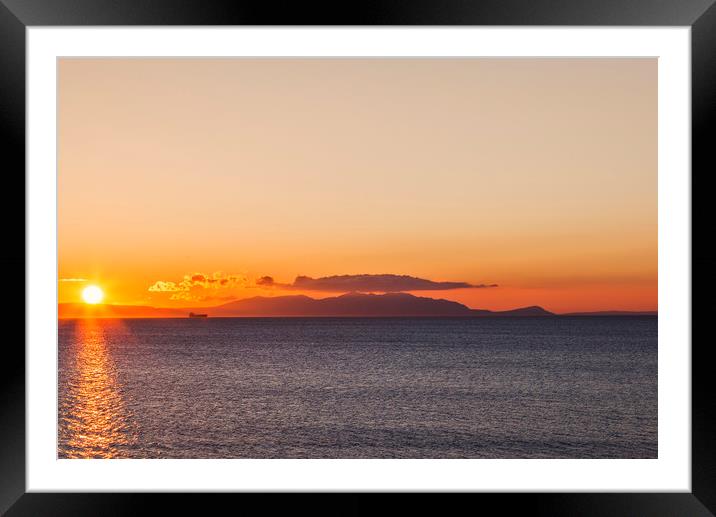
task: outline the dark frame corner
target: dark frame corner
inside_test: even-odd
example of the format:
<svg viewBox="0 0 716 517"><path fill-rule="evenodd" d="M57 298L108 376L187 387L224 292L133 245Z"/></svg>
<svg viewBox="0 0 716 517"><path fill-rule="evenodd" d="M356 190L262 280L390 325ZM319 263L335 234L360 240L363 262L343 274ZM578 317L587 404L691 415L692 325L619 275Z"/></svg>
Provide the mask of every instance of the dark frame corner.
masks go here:
<svg viewBox="0 0 716 517"><path fill-rule="evenodd" d="M705 196L709 195L708 180L716 169L708 128L716 123L716 0L576 0L561 2L546 0L484 0L479 2L420 0L415 2L354 4L354 9L312 6L308 3L284 3L279 9L270 2L245 1L233 2L190 0L179 2L167 0L0 0L0 133L4 158L4 191L11 194L3 205L5 242L0 255L3 269L25 272L25 227L14 223L18 214L7 200L18 199L24 213L24 198L14 192L25 192L25 29L32 26L93 25L550 25L691 26L692 43L692 276L699 275L699 283L692 282L692 336L698 336L706 317L716 309L712 294L716 285L716 256L705 247L704 231L711 227ZM716 515L716 409L713 398L711 342L703 336L692 340L692 492L680 494L483 494L470 496L472 505L495 507L541 515L652 515ZM146 494L25 494L25 352L19 338L5 341L0 409L0 512L11 516L149 513L148 499L182 508L207 513L207 506L234 496ZM335 510L345 513L371 512L384 506L378 496L353 494L339 502L308 503L306 497L292 498L291 511L301 508ZM423 496L414 497L403 509L430 509ZM13 292L25 292L16 273L9 281ZM441 498L436 509L446 510L445 498ZM22 319L18 303L10 310Z"/></svg>

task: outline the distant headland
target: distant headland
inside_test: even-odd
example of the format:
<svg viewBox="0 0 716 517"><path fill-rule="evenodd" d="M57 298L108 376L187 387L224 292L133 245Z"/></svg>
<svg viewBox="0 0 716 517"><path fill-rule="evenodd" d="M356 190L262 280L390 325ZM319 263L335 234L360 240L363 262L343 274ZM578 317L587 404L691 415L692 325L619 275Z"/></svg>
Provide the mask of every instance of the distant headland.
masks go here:
<svg viewBox="0 0 716 517"><path fill-rule="evenodd" d="M502 311L494 311L483 309L473 309L455 301L416 296L406 293L368 294L355 292L327 298L316 299L303 295L268 297L259 296L230 302L225 304L211 307L161 308L147 306L127 305L62 303L58 305L58 317L62 319L83 318L187 318L190 313L206 315L210 317L457 317L470 318L493 317L545 317L568 316L655 316L657 312L638 312L614 311L556 314L538 306L523 307Z"/></svg>

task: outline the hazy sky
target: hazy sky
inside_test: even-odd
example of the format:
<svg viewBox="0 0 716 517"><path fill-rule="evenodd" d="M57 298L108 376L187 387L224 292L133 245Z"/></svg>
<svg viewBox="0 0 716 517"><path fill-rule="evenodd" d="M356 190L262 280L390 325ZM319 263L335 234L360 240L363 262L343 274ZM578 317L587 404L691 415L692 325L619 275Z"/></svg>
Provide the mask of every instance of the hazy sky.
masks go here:
<svg viewBox="0 0 716 517"><path fill-rule="evenodd" d="M58 184L59 277L90 280L104 288L109 303L211 305L233 298L298 292L255 282L265 274L286 285L299 275L318 277L347 274L403 274L438 281L500 285L496 288L414 292L425 296L450 298L479 309L537 305L556 311L615 309L653 310L657 308L657 59L61 59L59 63L59 161ZM78 301L83 282L59 281L60 301ZM207 281L186 283L184 276L204 275ZM306 291L313 297L336 293Z"/></svg>

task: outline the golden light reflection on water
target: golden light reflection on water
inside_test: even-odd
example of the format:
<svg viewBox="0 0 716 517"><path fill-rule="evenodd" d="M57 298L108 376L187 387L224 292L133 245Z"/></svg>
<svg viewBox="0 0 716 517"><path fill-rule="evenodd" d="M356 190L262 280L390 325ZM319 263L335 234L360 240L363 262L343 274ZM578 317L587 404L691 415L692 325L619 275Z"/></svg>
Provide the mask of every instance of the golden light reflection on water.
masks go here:
<svg viewBox="0 0 716 517"><path fill-rule="evenodd" d="M63 458L111 458L126 457L127 447L136 442L136 433L122 393L115 366L108 349L108 344L105 334L106 326L122 324L118 322L88 319L75 321L70 358L62 367L60 374L59 434L59 456Z"/></svg>

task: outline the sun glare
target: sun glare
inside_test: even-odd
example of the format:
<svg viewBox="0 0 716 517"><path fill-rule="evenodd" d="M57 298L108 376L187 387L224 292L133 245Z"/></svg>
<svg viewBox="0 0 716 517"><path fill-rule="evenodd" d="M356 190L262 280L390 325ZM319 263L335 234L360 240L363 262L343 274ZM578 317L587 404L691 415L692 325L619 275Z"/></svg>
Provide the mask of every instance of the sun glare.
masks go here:
<svg viewBox="0 0 716 517"><path fill-rule="evenodd" d="M97 304L101 302L104 296L103 292L98 286L90 285L85 288L82 292L82 297L85 302L89 304Z"/></svg>

